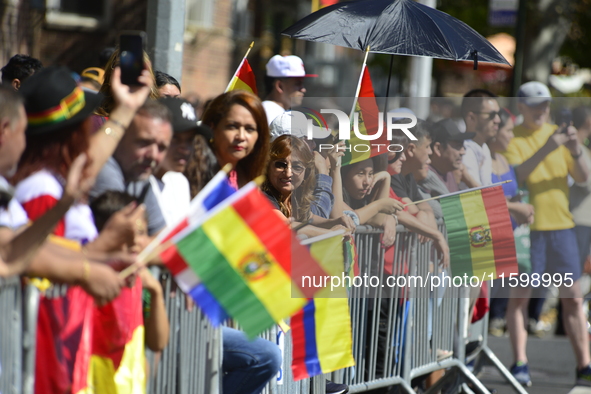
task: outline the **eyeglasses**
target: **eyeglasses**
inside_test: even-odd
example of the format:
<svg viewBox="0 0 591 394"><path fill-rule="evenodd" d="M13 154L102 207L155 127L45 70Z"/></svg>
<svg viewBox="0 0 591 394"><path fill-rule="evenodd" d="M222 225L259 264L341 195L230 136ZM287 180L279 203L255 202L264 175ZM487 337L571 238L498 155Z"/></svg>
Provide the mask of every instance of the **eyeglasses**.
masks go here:
<svg viewBox="0 0 591 394"><path fill-rule="evenodd" d="M492 111L490 112L474 112L478 114L483 114L488 115L488 120L492 120L498 115L500 119L500 115L501 111Z"/></svg>
<svg viewBox="0 0 591 394"><path fill-rule="evenodd" d="M306 168L304 166L297 164L293 165L289 165L287 162L283 161L275 161L274 165L276 169L283 171L287 171L288 168L292 168L291 169L293 173L298 175L305 171Z"/></svg>

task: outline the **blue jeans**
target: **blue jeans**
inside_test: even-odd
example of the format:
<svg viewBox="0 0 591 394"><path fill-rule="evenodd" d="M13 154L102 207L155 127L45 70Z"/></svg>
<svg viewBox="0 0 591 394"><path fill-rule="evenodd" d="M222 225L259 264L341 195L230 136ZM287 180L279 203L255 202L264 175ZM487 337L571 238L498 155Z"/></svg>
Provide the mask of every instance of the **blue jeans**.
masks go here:
<svg viewBox="0 0 591 394"><path fill-rule="evenodd" d="M223 394L237 393L244 394L256 394L260 393L268 382L276 375L280 368L282 360L280 350L276 344L266 340L259 338L250 341L242 331L237 330L222 326L223 354L222 368L223 372Z"/></svg>

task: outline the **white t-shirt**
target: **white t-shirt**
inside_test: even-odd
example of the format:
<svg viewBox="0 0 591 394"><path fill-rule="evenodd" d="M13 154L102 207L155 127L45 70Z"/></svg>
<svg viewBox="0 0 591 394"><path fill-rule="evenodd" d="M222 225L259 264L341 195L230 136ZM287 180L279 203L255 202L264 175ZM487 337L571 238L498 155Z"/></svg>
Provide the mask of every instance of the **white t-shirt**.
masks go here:
<svg viewBox="0 0 591 394"><path fill-rule="evenodd" d="M7 227L11 229L16 229L24 225L28 222L28 218L26 213L20 204L13 197L6 208L0 208L0 227ZM4 177L0 176L0 185L5 186L9 185Z"/></svg>
<svg viewBox="0 0 591 394"><path fill-rule="evenodd" d="M150 181L155 195L167 225L169 226L175 224L179 221L187 216L189 212L190 202L190 188L189 183L185 176L180 172L168 171L162 178L163 187L161 190L154 177L150 177Z"/></svg>
<svg viewBox="0 0 591 394"><path fill-rule="evenodd" d="M262 102L267 118L269 126L275 118L283 114L286 110L287 109L285 109L275 102L270 100L266 100Z"/></svg>
<svg viewBox="0 0 591 394"><path fill-rule="evenodd" d="M59 180L50 172L46 170L41 170L20 181L16 187L15 198L22 206L31 220L36 220L55 205L57 201L61 198L63 191L63 187ZM87 204L79 203L75 203L66 213L64 217L60 220L54 230L54 234L69 239L77 241L83 244L94 240L98 234L94 222L93 216L90 208Z"/></svg>
<svg viewBox="0 0 591 394"><path fill-rule="evenodd" d="M491 153L488 146L485 144L481 146L472 140L466 140L464 143L466 153L463 157L463 162L469 174L483 186L492 185L492 160Z"/></svg>

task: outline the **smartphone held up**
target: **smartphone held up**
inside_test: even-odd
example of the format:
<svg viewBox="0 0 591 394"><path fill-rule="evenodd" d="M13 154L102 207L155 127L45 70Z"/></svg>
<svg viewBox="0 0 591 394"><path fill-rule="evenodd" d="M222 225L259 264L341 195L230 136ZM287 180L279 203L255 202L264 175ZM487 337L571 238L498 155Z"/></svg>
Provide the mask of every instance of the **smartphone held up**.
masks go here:
<svg viewBox="0 0 591 394"><path fill-rule="evenodd" d="M120 59L119 63L121 70L121 82L126 85L131 86L137 86L142 84L138 80L145 66L144 61L144 51L146 39L146 33L142 31L124 31L120 36L119 46L120 50Z"/></svg>

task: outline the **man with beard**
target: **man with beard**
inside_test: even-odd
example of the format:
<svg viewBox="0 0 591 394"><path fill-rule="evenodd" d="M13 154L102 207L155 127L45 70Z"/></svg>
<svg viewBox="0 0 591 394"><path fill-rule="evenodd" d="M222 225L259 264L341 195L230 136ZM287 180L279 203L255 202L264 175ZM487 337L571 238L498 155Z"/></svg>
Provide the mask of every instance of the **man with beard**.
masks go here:
<svg viewBox="0 0 591 394"><path fill-rule="evenodd" d="M136 113L127 131L119 143L113 155L107 162L99 174L90 195L91 199L95 198L108 190L125 191L136 198L141 203L145 204L148 217L148 233L152 236L165 227L166 223L153 188L151 186L154 171L164 159L171 142L172 134L171 117L170 112L166 106L154 100L148 100Z"/></svg>

